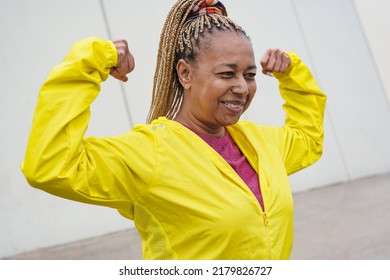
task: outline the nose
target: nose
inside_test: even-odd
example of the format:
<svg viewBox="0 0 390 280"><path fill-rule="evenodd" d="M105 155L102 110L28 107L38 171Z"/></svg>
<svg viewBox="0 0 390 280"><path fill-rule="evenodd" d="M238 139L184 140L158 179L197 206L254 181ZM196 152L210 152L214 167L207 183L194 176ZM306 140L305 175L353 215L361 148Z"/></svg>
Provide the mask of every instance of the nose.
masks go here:
<svg viewBox="0 0 390 280"><path fill-rule="evenodd" d="M237 78L237 80L235 84L232 88L232 93L240 95L245 96L249 94L249 88L248 83L244 77L239 77L241 78Z"/></svg>

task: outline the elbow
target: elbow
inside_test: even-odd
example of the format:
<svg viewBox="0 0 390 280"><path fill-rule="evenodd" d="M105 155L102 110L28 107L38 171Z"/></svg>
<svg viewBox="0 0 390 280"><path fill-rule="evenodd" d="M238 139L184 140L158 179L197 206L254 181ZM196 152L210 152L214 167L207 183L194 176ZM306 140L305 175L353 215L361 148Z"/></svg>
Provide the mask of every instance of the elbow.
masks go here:
<svg viewBox="0 0 390 280"><path fill-rule="evenodd" d="M33 187L38 189L42 189L50 183L54 181L57 176L54 176L54 173L49 171L44 165L41 165L35 164L26 160L21 164L21 171L23 174L29 185Z"/></svg>
<svg viewBox="0 0 390 280"><path fill-rule="evenodd" d="M32 164L27 161L23 161L21 165L21 171L27 181L29 185L35 188L40 188L40 187L44 182L45 181L37 168L35 168L33 164Z"/></svg>

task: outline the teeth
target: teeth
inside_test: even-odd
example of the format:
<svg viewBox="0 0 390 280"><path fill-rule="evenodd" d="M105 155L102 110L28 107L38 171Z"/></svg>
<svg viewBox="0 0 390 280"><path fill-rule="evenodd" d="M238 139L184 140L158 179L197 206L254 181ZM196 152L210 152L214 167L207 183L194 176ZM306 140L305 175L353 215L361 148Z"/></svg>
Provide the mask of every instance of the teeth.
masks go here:
<svg viewBox="0 0 390 280"><path fill-rule="evenodd" d="M235 104L224 102L224 104L228 107L236 109L240 108L242 105L243 104Z"/></svg>

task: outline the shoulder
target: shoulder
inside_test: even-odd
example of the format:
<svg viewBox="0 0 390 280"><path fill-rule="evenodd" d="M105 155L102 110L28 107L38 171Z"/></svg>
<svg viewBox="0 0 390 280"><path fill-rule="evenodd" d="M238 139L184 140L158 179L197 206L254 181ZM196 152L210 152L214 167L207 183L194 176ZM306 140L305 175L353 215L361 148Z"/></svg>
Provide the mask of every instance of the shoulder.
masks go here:
<svg viewBox="0 0 390 280"><path fill-rule="evenodd" d="M177 127L180 125L175 122L164 117L160 117L149 124L139 124L135 125L132 129L122 134L116 136L103 138L104 140L108 141L128 143L135 143L143 146L152 145L165 138L172 138L180 133L180 128Z"/></svg>

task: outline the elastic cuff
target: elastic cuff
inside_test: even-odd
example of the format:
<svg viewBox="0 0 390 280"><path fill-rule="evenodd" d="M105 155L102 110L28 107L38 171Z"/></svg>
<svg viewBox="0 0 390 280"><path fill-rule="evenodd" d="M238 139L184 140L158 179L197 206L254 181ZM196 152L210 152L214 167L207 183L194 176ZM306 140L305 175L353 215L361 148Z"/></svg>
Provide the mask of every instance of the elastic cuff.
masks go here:
<svg viewBox="0 0 390 280"><path fill-rule="evenodd" d="M117 50L115 45L112 40L107 40L108 44L107 46L110 54L109 62L108 67L110 68L115 67L118 63L118 57Z"/></svg>

